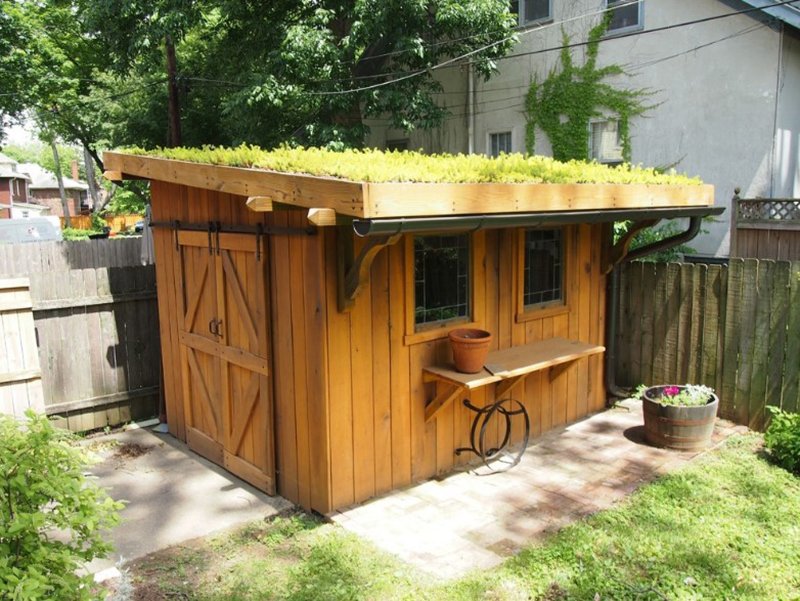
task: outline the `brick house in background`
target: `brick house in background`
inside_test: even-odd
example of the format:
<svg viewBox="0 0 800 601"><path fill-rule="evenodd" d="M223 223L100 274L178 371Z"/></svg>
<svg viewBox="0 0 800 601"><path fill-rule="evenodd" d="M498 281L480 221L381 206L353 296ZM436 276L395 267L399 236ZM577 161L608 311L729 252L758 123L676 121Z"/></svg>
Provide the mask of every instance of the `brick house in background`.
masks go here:
<svg viewBox="0 0 800 601"><path fill-rule="evenodd" d="M37 164L27 163L19 165L19 169L30 176L29 192L32 201L50 208L49 215L63 217L64 213L61 201L58 183L55 175ZM92 210L88 193L89 186L76 178L63 177L63 182L67 198L70 215L74 216Z"/></svg>
<svg viewBox="0 0 800 601"><path fill-rule="evenodd" d="M7 219L12 217L12 207L18 203L29 203L29 187L30 177L25 173L19 170L19 164L13 159L3 154L0 154L0 219Z"/></svg>

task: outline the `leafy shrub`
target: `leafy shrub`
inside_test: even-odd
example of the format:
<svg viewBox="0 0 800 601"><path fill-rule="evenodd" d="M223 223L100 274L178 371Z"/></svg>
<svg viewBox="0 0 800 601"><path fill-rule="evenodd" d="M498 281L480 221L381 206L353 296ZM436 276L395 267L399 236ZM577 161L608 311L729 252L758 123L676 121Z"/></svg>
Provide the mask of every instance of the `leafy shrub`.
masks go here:
<svg viewBox="0 0 800 601"><path fill-rule="evenodd" d="M90 230L81 229L77 228L64 228L62 231L62 237L64 240L73 241L88 240L90 234L95 233Z"/></svg>
<svg viewBox="0 0 800 601"><path fill-rule="evenodd" d="M91 576L78 576L75 571L85 562L107 555L112 547L102 539L102 532L116 524L121 504L113 501L107 494L84 476L88 461L85 451L73 444L70 434L56 429L46 417L29 411L25 422L8 415L0 415L0 504L0 600L26 601L35 599L64 600L85 600L94 598L91 588Z"/></svg>
<svg viewBox="0 0 800 601"><path fill-rule="evenodd" d="M772 406L767 406L767 410L773 415L764 437L766 446L774 462L790 472L800 475L800 413L789 413Z"/></svg>

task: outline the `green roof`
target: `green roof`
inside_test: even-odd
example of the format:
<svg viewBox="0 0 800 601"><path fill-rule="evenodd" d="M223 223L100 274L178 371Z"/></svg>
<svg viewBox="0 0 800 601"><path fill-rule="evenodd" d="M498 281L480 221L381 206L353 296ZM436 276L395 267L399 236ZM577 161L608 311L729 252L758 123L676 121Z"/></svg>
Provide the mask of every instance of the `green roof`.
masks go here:
<svg viewBox="0 0 800 601"><path fill-rule="evenodd" d="M152 150L128 148L121 151L130 154L200 163L237 167L261 169L286 173L333 177L358 182L495 183L581 183L698 185L702 183L698 178L692 178L671 172L663 173L655 169L625 164L613 167L594 162L580 161L560 162L548 157L517 154L504 154L496 158L477 155L426 154L407 151L356 150L336 151L318 148L284 147L269 151L253 146L243 145L236 148L209 147L193 148L159 148Z"/></svg>

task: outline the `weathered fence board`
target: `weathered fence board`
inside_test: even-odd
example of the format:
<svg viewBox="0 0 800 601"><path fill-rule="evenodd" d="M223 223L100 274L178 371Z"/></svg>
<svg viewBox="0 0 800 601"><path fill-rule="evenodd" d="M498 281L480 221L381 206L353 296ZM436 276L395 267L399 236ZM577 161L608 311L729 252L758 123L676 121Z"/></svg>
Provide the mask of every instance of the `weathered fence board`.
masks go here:
<svg viewBox="0 0 800 601"><path fill-rule="evenodd" d="M23 278L0 279L0 411L21 417L28 408L41 411L45 408L42 389L42 376L37 352L29 281Z"/></svg>
<svg viewBox="0 0 800 601"><path fill-rule="evenodd" d="M773 405L797 412L800 380L800 263L732 259L728 266L695 264L650 264L634 263L623 266L620 280L619 329L616 342L621 354L616 369L617 382L623 385L696 382L712 386L720 393L720 415L755 428L763 428L766 419L765 405ZM644 349L651 331L653 339L652 355Z"/></svg>
<svg viewBox="0 0 800 601"><path fill-rule="evenodd" d="M133 239L101 240L0 246L0 277L27 277L30 281L30 303L38 340L38 358L42 366L43 409L49 414L65 416L64 425L74 430L95 429L157 414L160 389L160 351L154 268L139 264L141 240Z"/></svg>

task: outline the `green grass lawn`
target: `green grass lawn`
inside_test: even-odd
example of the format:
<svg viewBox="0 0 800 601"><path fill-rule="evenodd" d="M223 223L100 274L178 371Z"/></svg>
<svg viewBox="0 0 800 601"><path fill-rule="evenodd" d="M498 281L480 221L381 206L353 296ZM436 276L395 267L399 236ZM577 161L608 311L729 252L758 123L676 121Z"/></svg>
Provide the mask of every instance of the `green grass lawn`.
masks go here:
<svg viewBox="0 0 800 601"><path fill-rule="evenodd" d="M760 436L737 437L680 471L649 484L613 509L597 514L564 529L543 544L532 546L499 568L443 584L378 551L355 536L302 513L250 525L235 532L167 550L134 563L130 569L140 599L254 600L258 599L325 600L382 599L473 599L477 600L558 599L800 599L800 479L767 463L760 455Z"/></svg>

